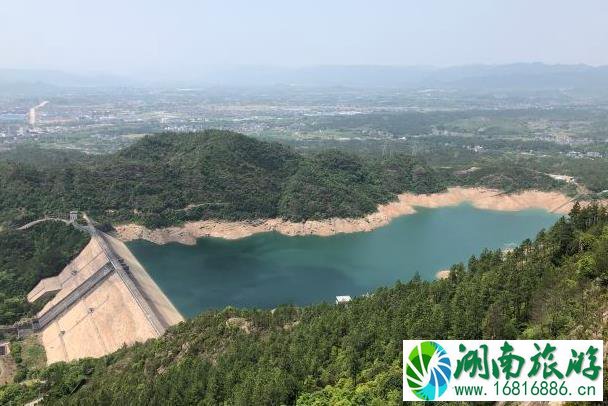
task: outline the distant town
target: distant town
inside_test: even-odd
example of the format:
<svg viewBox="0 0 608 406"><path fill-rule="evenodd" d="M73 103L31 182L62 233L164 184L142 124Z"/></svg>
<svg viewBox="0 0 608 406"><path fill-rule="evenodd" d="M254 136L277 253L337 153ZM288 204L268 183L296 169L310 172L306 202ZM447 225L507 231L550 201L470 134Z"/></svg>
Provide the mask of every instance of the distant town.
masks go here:
<svg viewBox="0 0 608 406"><path fill-rule="evenodd" d="M598 103L597 98L570 94L540 93L534 97L512 93L489 91L484 93L436 89L420 89L416 90L337 88L322 91L305 87L276 86L261 88L103 88L59 88L42 92L45 98L18 91L0 93L0 148L5 150L21 144L34 144L46 147L78 150L87 153L103 153L116 151L146 134L160 132L189 132L212 128L231 130L267 139L283 141L304 149L316 148L320 145L355 148L365 143L373 147L407 151L415 154L427 151L428 145L457 143L462 148L476 154L487 154L497 150L509 149L508 143L520 140L531 141L529 149L516 148L518 154L539 156L558 155L570 159L602 159L607 157L608 146L603 128L608 107L608 99ZM495 140L506 140L501 144Z"/></svg>

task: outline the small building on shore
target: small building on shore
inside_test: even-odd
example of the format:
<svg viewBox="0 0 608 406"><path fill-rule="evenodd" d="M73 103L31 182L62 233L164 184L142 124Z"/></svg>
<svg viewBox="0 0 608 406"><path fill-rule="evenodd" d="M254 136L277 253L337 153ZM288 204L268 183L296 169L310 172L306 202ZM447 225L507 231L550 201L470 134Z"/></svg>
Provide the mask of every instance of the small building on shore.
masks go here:
<svg viewBox="0 0 608 406"><path fill-rule="evenodd" d="M351 296L345 295L343 296L336 296L336 304L342 304L350 302L352 300Z"/></svg>

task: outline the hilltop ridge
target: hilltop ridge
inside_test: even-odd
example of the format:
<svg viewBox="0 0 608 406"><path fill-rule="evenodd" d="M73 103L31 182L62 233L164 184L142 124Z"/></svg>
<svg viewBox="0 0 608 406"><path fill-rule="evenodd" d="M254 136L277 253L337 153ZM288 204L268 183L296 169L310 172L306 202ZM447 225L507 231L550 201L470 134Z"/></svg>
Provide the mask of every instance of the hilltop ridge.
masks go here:
<svg viewBox="0 0 608 406"><path fill-rule="evenodd" d="M85 211L101 223L116 224L133 223L155 229L203 220L240 221L276 219L297 223L333 219L362 219L375 213L379 206L395 201L404 193L427 194L442 192L449 186L477 187L495 189L513 193L524 190L563 191L568 185L544 173L522 167L486 164L474 171L456 171L450 168L433 168L418 157L401 153L384 155L360 155L335 149L316 152L301 153L283 144L264 141L233 132L220 130L207 130L195 133L164 133L145 136L124 149L112 154L100 155L26 147L0 154L0 226L18 226L45 216L58 216L74 209Z"/></svg>
<svg viewBox="0 0 608 406"><path fill-rule="evenodd" d="M147 136L122 151L108 155L70 158L53 152L54 164L41 166L34 162L10 158L0 159L0 184L5 192L0 199L0 221L19 223L50 213L63 212L76 208L85 211L97 220L112 222L132 221L154 228L190 221L213 218L235 220L279 217L295 221L341 217L360 217L374 211L379 204L388 202L401 192L428 193L443 190L444 184L435 171L411 156L397 155L387 159L366 158L338 151L328 151L312 155L302 155L281 144L266 142L228 131L209 130L199 133L180 134L168 133Z"/></svg>

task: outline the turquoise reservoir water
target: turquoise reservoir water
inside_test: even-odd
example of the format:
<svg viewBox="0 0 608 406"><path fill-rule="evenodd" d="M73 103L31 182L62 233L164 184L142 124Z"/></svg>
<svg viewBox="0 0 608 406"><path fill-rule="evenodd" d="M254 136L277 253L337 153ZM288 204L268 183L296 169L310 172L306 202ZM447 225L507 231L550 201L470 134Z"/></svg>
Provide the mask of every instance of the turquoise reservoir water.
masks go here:
<svg viewBox="0 0 608 406"><path fill-rule="evenodd" d="M226 306L271 308L286 303L301 305L324 301L334 302L336 295L359 295L381 286L392 286L397 280L408 281L417 271L423 278L433 279L437 271L461 261L467 261L472 254L479 254L483 248L502 248L517 244L526 238L533 238L540 230L553 224L560 216L539 210L508 212L480 210L468 205L435 209L420 208L416 214L397 218L388 225L368 233L342 234L330 237L305 236L301 237L289 237L274 233L258 234L245 239L229 241L217 238L201 238L194 247L174 243L161 246L139 240L127 244L166 294L185 316L192 316L207 308L222 308Z"/></svg>

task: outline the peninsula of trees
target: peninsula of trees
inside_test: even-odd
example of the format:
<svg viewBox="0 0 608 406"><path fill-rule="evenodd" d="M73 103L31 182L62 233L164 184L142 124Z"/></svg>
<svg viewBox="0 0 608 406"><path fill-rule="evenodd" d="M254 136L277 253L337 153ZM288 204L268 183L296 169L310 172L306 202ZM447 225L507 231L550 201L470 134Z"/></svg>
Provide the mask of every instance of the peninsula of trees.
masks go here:
<svg viewBox="0 0 608 406"><path fill-rule="evenodd" d="M69 152L29 148L0 155L0 225L13 226L48 215L63 215L73 209L85 211L100 222L135 222L153 229L188 221L206 219L242 220L266 218L282 218L293 221L339 217L358 218L375 211L378 205L390 201L402 192L429 193L443 191L447 185L485 186L512 191L529 188L548 190L560 187L560 183L547 175L524 168L502 167L489 167L465 173L455 174L440 168L431 168L424 162L410 155L363 156L336 150L303 154L281 144L262 141L229 131L210 130L199 133L179 134L167 133L147 136L125 149L113 154L92 156Z"/></svg>

